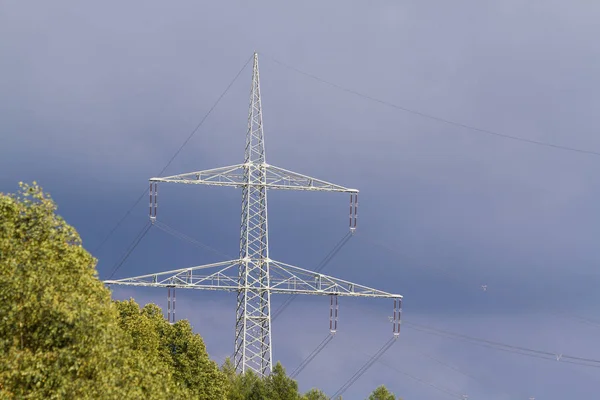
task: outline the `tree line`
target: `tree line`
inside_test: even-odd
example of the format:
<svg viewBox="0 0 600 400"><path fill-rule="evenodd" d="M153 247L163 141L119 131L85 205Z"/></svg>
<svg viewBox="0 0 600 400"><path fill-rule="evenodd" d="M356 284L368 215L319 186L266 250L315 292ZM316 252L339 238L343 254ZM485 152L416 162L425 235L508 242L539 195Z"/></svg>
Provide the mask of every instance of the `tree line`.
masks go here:
<svg viewBox="0 0 600 400"><path fill-rule="evenodd" d="M316 387L305 393L300 392L296 381L287 376L282 364L276 363L270 376L260 377L250 371L238 375L229 359L221 367L210 358L200 334L194 333L187 319L170 324L164 317L162 309L155 304L139 305L133 300L112 301L110 291L98 278L95 258L83 248L81 239L76 230L57 214L55 201L34 182L30 185L21 183L18 193L0 195L0 399L119 399L286 400L324 400L330 398ZM381 385L369 396L369 400L396 400L396 396Z"/></svg>

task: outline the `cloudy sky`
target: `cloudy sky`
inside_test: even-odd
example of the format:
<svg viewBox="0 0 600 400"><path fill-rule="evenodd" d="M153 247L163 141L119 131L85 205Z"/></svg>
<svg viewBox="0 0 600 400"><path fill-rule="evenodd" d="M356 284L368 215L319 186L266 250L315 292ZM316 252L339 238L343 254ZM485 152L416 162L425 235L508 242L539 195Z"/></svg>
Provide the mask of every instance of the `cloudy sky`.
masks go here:
<svg viewBox="0 0 600 400"><path fill-rule="evenodd" d="M105 1L94 4L74 1L35 2L6 0L0 4L0 192L15 192L18 181L38 181L57 201L60 213L80 231L86 247L93 252L146 187L147 179L159 173L255 50L259 52L267 155L269 163L360 189L359 230L323 272L405 296L403 332L399 341L344 394L348 399L361 399L381 383L406 399L527 399L589 398L599 389L600 369L514 354L416 330L410 323L552 353L599 359L600 305L597 239L600 234L598 155L525 143L433 120L355 95L295 72L290 66L340 86L412 110L494 132L600 153L597 117L600 101L600 46L600 3L588 1L460 1L290 2ZM314 268L347 231L347 196L332 194L273 192L269 197L271 257L306 268ZM332 395L391 335L391 302L341 299L339 334L297 378L303 391L315 385ZM159 220L225 254L237 254L241 192L230 188L162 186L160 190ZM173 174L242 162L251 72L249 65L164 174ZM328 334L328 298L298 298L273 325L274 357L291 370ZM219 361L233 351L234 295L178 291L178 318L188 318L205 339L211 355ZM218 261L220 257L153 228L114 276L118 278ZM98 252L100 278L106 279L148 218L145 197ZM167 305L164 291L114 287L114 296Z"/></svg>

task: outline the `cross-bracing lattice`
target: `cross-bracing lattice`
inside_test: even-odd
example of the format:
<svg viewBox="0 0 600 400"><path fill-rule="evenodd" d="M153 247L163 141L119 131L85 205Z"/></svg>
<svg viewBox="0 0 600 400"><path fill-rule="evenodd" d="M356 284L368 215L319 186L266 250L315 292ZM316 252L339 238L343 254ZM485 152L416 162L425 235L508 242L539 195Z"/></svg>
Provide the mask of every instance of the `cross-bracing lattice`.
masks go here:
<svg viewBox="0 0 600 400"><path fill-rule="evenodd" d="M239 259L235 260L104 282L108 284L229 291L237 293L234 360L236 369L241 372L250 369L262 376L271 372L272 362L270 297L272 293L346 296L359 297L394 298L394 337L399 334L401 295L389 293L297 267L274 260L269 257L267 207L267 189L341 192L350 194L350 230L356 229L357 190L345 187L266 164L258 63L258 57L255 52L244 163L232 166L150 179L150 217L153 222L156 218L156 191L158 182L227 186L242 188L242 209Z"/></svg>

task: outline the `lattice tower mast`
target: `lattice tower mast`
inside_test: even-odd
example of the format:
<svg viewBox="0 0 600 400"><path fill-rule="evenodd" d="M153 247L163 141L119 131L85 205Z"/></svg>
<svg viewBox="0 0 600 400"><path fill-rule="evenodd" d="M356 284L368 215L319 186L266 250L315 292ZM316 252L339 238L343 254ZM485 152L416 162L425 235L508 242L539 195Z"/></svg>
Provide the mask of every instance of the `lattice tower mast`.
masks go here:
<svg viewBox="0 0 600 400"><path fill-rule="evenodd" d="M239 284L246 288L239 291L237 298L234 359L236 367L249 361L257 367L261 373L270 368L272 356L271 345L271 332L269 280L269 261L266 174L266 164L258 63L258 54L254 53L253 75L250 99L243 179L245 184L242 188L242 212L241 223Z"/></svg>
<svg viewBox="0 0 600 400"><path fill-rule="evenodd" d="M353 233L356 228L357 190L348 188L266 164L258 63L258 54L254 53L253 72L244 163L236 165L166 177L150 179L150 218L153 223L156 219L157 182L237 187L242 189L242 209L239 259L223 262L115 280L108 280L104 283L122 285L232 291L237 293L234 359L236 370L243 372L250 369L262 377L272 371L272 347L270 297L272 293L388 298L394 299L393 333L396 338L400 332L401 295L388 293L273 260L269 257L267 203L267 189L341 192L350 194L350 228Z"/></svg>

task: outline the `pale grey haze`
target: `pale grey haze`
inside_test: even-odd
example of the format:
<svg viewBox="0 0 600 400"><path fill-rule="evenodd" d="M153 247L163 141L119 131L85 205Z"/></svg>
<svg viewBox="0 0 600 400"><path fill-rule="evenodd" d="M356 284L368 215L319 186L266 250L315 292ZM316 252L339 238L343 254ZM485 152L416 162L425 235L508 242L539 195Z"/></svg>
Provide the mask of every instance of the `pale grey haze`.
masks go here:
<svg viewBox="0 0 600 400"><path fill-rule="evenodd" d="M361 190L358 232L323 272L405 295L404 320L440 329L553 353L600 359L599 258L600 215L598 211L600 156L515 141L427 119L345 92L283 67L276 60L336 84L403 107L495 132L591 151L600 151L597 116L600 105L600 3L589 1L449 1L211 2L107 1L95 2L61 1L2 1L0 7L0 192L16 191L18 181L38 180L57 200L62 215L81 232L86 247L94 250L187 137L254 51L259 51L267 156L270 163ZM534 358L423 333L404 324L399 342L373 367L345 393L344 399L361 399L381 383L406 399L514 399L558 400L595 397L600 383L600 369ZM275 259L313 269L347 230L347 199L344 195L276 192L269 195L271 254ZM391 302L340 299L340 326L334 341L297 377L302 390L317 386L332 394L391 336ZM240 192L231 188L161 186L158 219L222 252L237 254ZM166 173L186 172L242 162L251 71L247 68ZM274 358L291 370L328 334L328 298L298 298L273 325ZM177 317L189 319L206 341L211 356L220 361L233 350L234 295L179 291ZM152 229L116 274L116 278L213 262L220 257ZM106 279L148 217L145 198L97 254L100 276ZM166 305L166 291L115 287L113 296Z"/></svg>

